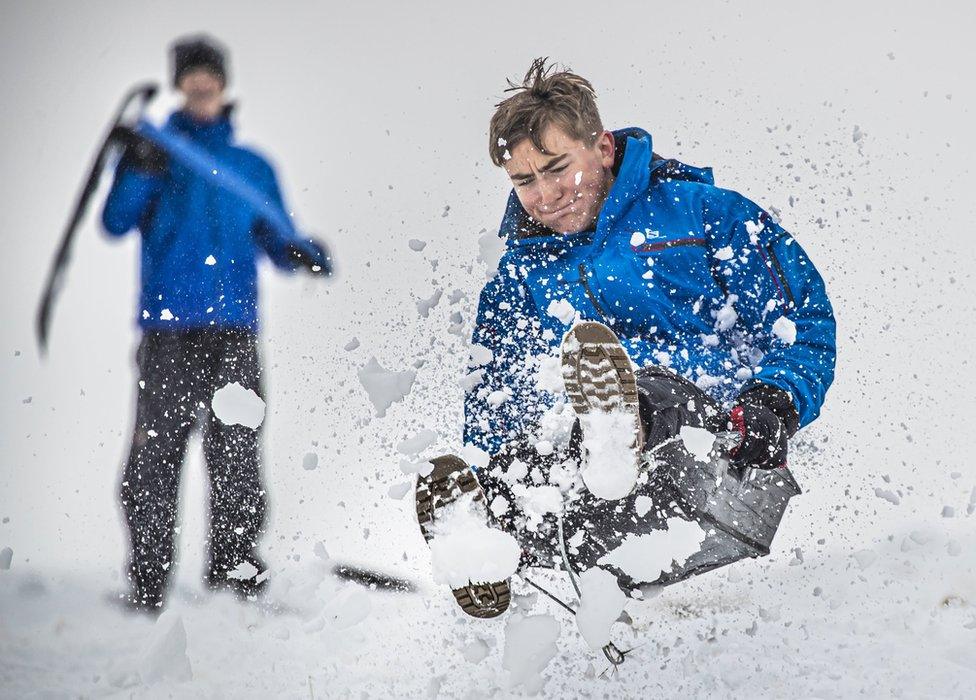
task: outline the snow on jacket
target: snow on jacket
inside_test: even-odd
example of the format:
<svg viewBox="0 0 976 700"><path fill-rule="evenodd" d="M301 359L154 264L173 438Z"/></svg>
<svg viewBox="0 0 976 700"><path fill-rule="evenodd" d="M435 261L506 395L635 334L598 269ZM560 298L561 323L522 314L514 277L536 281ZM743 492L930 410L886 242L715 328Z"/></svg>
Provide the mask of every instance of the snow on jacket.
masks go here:
<svg viewBox="0 0 976 700"><path fill-rule="evenodd" d="M692 380L707 393L728 407L739 393L758 381L779 387L791 395L802 427L816 419L833 378L835 361L835 320L822 278L799 244L756 204L736 192L714 186L711 168L697 168L653 155L650 133L634 128L614 132L619 168L593 230L558 236L530 218L512 191L499 233L508 241L496 275L481 291L465 405L464 440L492 454L522 431L533 430L559 390L540 368L542 356L555 354L574 317L606 323L616 332L637 366L666 365Z"/></svg>
<svg viewBox="0 0 976 700"><path fill-rule="evenodd" d="M142 237L139 323L144 329L241 328L257 331L257 258L261 249L280 268L292 271L296 266L288 254L292 245L314 257L319 255L318 248L299 235L285 236L260 218L251 208L171 158L165 174L153 175L120 165L103 211L103 225L110 235L120 236L137 227ZM179 110L171 115L163 131L188 140L241 179L268 196L268 204L285 210L273 168L259 155L234 143L232 126L226 114L214 122L198 122Z"/></svg>

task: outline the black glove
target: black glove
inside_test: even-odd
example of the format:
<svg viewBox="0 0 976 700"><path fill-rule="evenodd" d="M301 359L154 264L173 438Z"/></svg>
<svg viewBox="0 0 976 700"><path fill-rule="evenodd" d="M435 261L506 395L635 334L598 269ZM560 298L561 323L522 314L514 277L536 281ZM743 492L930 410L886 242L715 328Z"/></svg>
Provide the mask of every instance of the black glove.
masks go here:
<svg viewBox="0 0 976 700"><path fill-rule="evenodd" d="M292 262L307 269L315 275L331 276L333 272L332 260L324 245L313 240L309 240L307 245L313 250L309 251L290 244L287 249L287 255Z"/></svg>
<svg viewBox="0 0 976 700"><path fill-rule="evenodd" d="M160 175L166 172L169 160L165 151L152 141L144 137L129 127L117 126L110 135L111 140L123 146L124 150L119 165L121 169L131 169L149 175Z"/></svg>
<svg viewBox="0 0 976 700"><path fill-rule="evenodd" d="M768 469L784 466L787 460L788 440L798 430L799 418L791 397L787 392L768 384L758 384L741 394L729 415L729 428L742 434L742 442L731 452L732 466Z"/></svg>

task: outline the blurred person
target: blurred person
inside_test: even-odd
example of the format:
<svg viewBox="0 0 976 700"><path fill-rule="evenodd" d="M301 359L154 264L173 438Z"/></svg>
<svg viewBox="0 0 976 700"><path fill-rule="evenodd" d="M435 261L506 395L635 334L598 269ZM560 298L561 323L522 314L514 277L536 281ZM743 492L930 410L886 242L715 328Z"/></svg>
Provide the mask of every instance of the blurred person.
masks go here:
<svg viewBox="0 0 976 700"><path fill-rule="evenodd" d="M493 164L503 169L513 184L499 232L508 242L496 274L482 289L472 341L472 372L466 383L464 442L488 456L475 470L470 460L447 456L433 460L435 470L418 481L416 502L422 533L435 546L444 507L467 494L488 521L514 534L522 550L518 567L547 564L567 569L609 567L629 594L642 584L665 584L745 557L765 554L788 498L800 491L785 468L790 437L817 418L835 371L835 320L822 278L800 245L769 213L739 193L715 186L712 172L655 154L650 133L634 127L610 131L603 126L592 85L585 78L537 59L491 118L488 147ZM640 579L600 559L629 533L645 534L687 519L699 521L707 539L700 550L655 581ZM684 427L732 433L731 466L754 501L744 505L722 490L729 483L708 474L688 488L689 475L703 472L680 438ZM459 605L472 616L493 617L508 608L509 582L500 576L452 588ZM559 358L566 398L539 371L553 354ZM562 510L543 499L555 486L563 496Z"/></svg>
<svg viewBox="0 0 976 700"><path fill-rule="evenodd" d="M101 218L108 235L121 236L136 228L141 236L141 291L137 319L143 335L136 354L139 378L134 433L121 484L121 503L129 533L128 592L124 601L135 610L158 611L164 604L168 578L174 567L180 473L191 431L200 426L209 481L210 517L206 582L213 589L226 588L253 600L264 586L269 573L257 550L266 512L266 493L261 481L259 427L221 421L213 407L214 392L234 382L250 392L263 411L262 370L258 348L257 260L263 253L277 266L288 271L303 267L315 274L330 274L330 261L322 245L294 231L282 232L213 181L204 180L160 143L131 130L122 130L117 137L126 144ZM213 39L203 35L181 38L171 46L173 87L182 95L182 106L170 116L161 133L184 140L263 195L270 205L286 213L274 170L264 158L235 142L231 118L234 106L226 101L228 69L225 49Z"/></svg>

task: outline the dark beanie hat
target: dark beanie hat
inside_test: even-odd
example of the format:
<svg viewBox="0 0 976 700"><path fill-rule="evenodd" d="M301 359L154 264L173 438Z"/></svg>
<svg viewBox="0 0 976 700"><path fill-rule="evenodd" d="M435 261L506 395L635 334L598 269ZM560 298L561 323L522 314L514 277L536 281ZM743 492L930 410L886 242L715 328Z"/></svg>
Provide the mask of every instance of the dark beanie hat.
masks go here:
<svg viewBox="0 0 976 700"><path fill-rule="evenodd" d="M173 43L171 49L173 65L173 86L177 86L181 77L186 73L197 68L207 68L222 79L226 86L228 80L226 62L226 50L214 39L205 35L196 35L182 38Z"/></svg>

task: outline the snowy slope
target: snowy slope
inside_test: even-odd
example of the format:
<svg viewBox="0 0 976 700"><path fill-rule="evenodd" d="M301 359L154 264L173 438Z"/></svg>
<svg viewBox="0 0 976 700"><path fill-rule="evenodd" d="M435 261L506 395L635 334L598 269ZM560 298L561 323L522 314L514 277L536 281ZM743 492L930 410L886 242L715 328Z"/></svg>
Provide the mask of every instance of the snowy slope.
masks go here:
<svg viewBox="0 0 976 700"><path fill-rule="evenodd" d="M466 619L431 579L429 555L415 528L409 496L391 499L390 488L406 482L395 445L424 428L439 434L429 454L457 448L467 334L486 266L479 258L479 237L497 225L508 186L486 157L484 132L507 77L517 77L535 55L552 55L593 79L607 126L641 125L652 132L659 152L715 168L717 181L775 209L820 267L834 301L839 323L839 371L821 419L800 436L793 462L805 495L793 501L771 556L673 587L647 603L627 607L635 623L613 629L621 648L635 647L618 674L600 679L606 661L589 652L566 613L544 599L519 601L530 615L550 615L560 626L556 655L543 673L542 693L552 697L693 695L968 697L976 685L976 475L970 443L973 400L974 291L971 199L973 10L957 2L929 9L896 3L879 11L830 1L806 8L622 3L588 23L592 6L561 11L507 1L464 11L451 4L258 7L102 3L95 9L40 2L6 7L0 30L0 182L0 547L13 550L9 569L0 568L0 696L137 695L168 697L485 696L534 690L533 678L516 687L503 662L509 617L487 623ZM31 334L35 299L74 189L111 105L128 84L150 76L165 81L164 47L173 35L205 27L229 43L242 137L275 157L298 221L334 244L342 276L335 282L264 275L264 352L269 375L265 452L273 512L266 544L276 597L287 609L272 614L200 592L204 490L198 444L186 467L181 559L172 609L157 623L123 617L105 597L118 587L123 540L114 491L132 425L136 240L110 245L91 222L83 231L54 324L51 355L38 359ZM333 581L323 551L338 560L371 563L421 582L419 594L364 592ZM379 419L356 375L373 356L384 368L417 372L411 392Z"/></svg>

